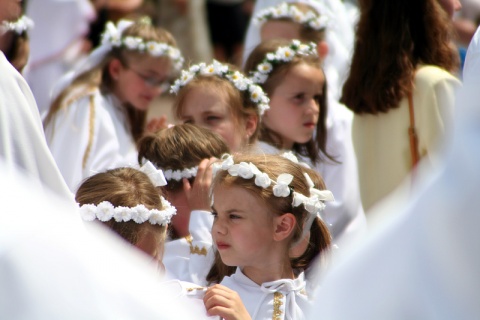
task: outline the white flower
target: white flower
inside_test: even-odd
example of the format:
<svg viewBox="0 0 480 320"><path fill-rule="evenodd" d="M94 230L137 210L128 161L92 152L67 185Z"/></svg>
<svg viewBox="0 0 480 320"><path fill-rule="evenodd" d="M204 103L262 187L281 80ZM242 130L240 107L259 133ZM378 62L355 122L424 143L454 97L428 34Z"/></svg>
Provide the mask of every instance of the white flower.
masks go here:
<svg viewBox="0 0 480 320"><path fill-rule="evenodd" d="M255 83L259 83L261 84L265 83L268 78L268 74L264 74L260 72L254 72L252 78L251 76L251 80Z"/></svg>
<svg viewBox="0 0 480 320"><path fill-rule="evenodd" d="M111 203L107 201L103 201L97 206L97 210L96 215L98 219L99 220L103 222L108 221L113 218L114 211L114 207Z"/></svg>
<svg viewBox="0 0 480 320"><path fill-rule="evenodd" d="M277 58L275 54L273 53L267 53L266 58L268 61L272 61L272 62L277 60Z"/></svg>
<svg viewBox="0 0 480 320"><path fill-rule="evenodd" d="M145 206L141 204L134 207L133 210L135 213L136 214L132 214L132 218L136 223L140 223L139 224L144 222L147 221L150 215L150 210L145 207Z"/></svg>
<svg viewBox="0 0 480 320"><path fill-rule="evenodd" d="M295 163L299 163L298 158L294 155L292 151L287 151L283 153L282 156L287 159Z"/></svg>
<svg viewBox="0 0 480 320"><path fill-rule="evenodd" d="M281 47L277 50L276 55L279 60L286 62L291 61L295 55L295 53L291 48L287 47Z"/></svg>
<svg viewBox="0 0 480 320"><path fill-rule="evenodd" d="M82 205L79 210L80 210L80 214L83 220L86 221L91 221L95 220L96 216L96 212L97 208L95 205L91 204L85 204L87 205Z"/></svg>
<svg viewBox="0 0 480 320"><path fill-rule="evenodd" d="M296 192L294 192L294 195L292 204L294 207L298 207L299 206L308 200L309 199L305 196Z"/></svg>
<svg viewBox="0 0 480 320"><path fill-rule="evenodd" d="M114 218L116 222L126 222L132 219L131 210L132 212L131 208L127 207L119 206L114 209Z"/></svg>
<svg viewBox="0 0 480 320"><path fill-rule="evenodd" d="M251 85L249 88L250 93L250 97L252 101L256 103L260 102L262 97L264 94L264 93L261 87L257 85Z"/></svg>
<svg viewBox="0 0 480 320"><path fill-rule="evenodd" d="M125 46L129 49L132 50L138 49L143 40L140 38L136 37L132 37L128 36L130 37L125 37L123 41Z"/></svg>
<svg viewBox="0 0 480 320"><path fill-rule="evenodd" d="M272 69L273 68L271 63L267 62L263 62L257 66L257 70L262 73L264 74L268 74Z"/></svg>
<svg viewBox="0 0 480 320"><path fill-rule="evenodd" d="M182 180L182 175L180 170L177 170L173 171L172 175L172 179L178 181Z"/></svg>
<svg viewBox="0 0 480 320"><path fill-rule="evenodd" d="M273 192L275 196L280 197L286 197L290 195L290 190L289 185L293 179L293 176L290 174L280 174L277 179L276 184L273 188Z"/></svg>
<svg viewBox="0 0 480 320"><path fill-rule="evenodd" d="M161 44L157 42L151 41L150 41L146 43L146 48L149 53L153 56L160 56L163 52Z"/></svg>
<svg viewBox="0 0 480 320"><path fill-rule="evenodd" d="M212 65L207 65L200 69L200 74L205 75L212 75L216 74L215 70L216 71L214 66Z"/></svg>
<svg viewBox="0 0 480 320"><path fill-rule="evenodd" d="M164 171L164 175L167 180L171 180L173 175L173 170L171 169L166 170Z"/></svg>
<svg viewBox="0 0 480 320"><path fill-rule="evenodd" d="M255 179L255 185L256 185L263 188L267 188L269 187L271 183L271 179L269 177L266 173L259 173L261 174L256 174Z"/></svg>
<svg viewBox="0 0 480 320"><path fill-rule="evenodd" d="M234 164L234 161L232 156L231 155L227 155L229 156L225 158L221 165L222 170L227 170L231 168Z"/></svg>

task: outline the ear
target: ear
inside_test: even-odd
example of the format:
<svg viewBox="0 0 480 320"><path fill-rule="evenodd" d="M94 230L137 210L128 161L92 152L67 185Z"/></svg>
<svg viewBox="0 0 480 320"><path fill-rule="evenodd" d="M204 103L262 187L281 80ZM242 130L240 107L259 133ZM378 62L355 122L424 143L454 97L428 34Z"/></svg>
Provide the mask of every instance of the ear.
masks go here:
<svg viewBox="0 0 480 320"><path fill-rule="evenodd" d="M255 131L258 125L259 119L257 115L249 115L246 120L245 123L245 131L248 137L248 141Z"/></svg>
<svg viewBox="0 0 480 320"><path fill-rule="evenodd" d="M114 60L110 61L108 68L110 75L113 80L117 80L119 78L120 74L124 68L123 64L121 63L119 59L112 59Z"/></svg>
<svg viewBox="0 0 480 320"><path fill-rule="evenodd" d="M286 213L282 215L274 218L274 240L277 241L281 241L289 237L292 233L294 229L296 224L296 220L294 215L291 213Z"/></svg>
<svg viewBox="0 0 480 320"><path fill-rule="evenodd" d="M327 43L325 42L327 41L320 41L317 45L317 52L321 60L323 61L326 57L329 51L329 48Z"/></svg>

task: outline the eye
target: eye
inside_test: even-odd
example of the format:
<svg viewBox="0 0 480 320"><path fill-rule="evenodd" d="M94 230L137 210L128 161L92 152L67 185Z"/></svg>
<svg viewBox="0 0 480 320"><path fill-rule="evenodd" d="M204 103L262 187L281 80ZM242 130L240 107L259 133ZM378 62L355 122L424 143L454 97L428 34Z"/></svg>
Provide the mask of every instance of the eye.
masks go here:
<svg viewBox="0 0 480 320"><path fill-rule="evenodd" d="M237 215L233 214L231 214L230 213L229 218L233 220L237 219L241 219L241 217Z"/></svg>
<svg viewBox="0 0 480 320"><path fill-rule="evenodd" d="M215 220L218 216L218 213L217 212L212 210L211 215L212 213L212 215Z"/></svg>
<svg viewBox="0 0 480 320"><path fill-rule="evenodd" d="M305 94L303 93L297 93L299 94L294 95L292 99L294 103L299 104L303 102L305 98Z"/></svg>
<svg viewBox="0 0 480 320"><path fill-rule="evenodd" d="M222 119L221 118L221 117L213 115L208 116L206 117L206 121L210 122L214 122Z"/></svg>
<svg viewBox="0 0 480 320"><path fill-rule="evenodd" d="M188 124L186 123L190 124L194 124L194 121L191 119L184 119L182 120L184 124Z"/></svg>

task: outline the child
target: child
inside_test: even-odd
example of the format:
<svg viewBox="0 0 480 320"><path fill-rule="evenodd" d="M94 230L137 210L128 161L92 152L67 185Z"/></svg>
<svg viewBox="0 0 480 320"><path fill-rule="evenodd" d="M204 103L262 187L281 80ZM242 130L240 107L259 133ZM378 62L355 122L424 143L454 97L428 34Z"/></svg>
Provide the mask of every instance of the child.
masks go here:
<svg viewBox="0 0 480 320"><path fill-rule="evenodd" d="M173 217L170 227L170 241L166 242L164 264L169 275L173 278L196 283L200 285L205 284L206 275L213 259L210 250L212 242L210 233L212 222L210 197L211 169L210 163L214 160L207 160L213 157L219 158L230 151L224 141L215 132L188 123L174 126L146 136L140 140L138 160L140 164L147 160L152 162L157 168L162 169L165 174L168 184L161 188L166 197L177 209L177 214Z"/></svg>
<svg viewBox="0 0 480 320"><path fill-rule="evenodd" d="M114 169L91 176L82 183L76 193L76 200L81 206L80 211L83 219L87 221L99 220L127 241L152 257L155 261L161 265L163 254L163 248L167 225L176 211L164 198L160 196L155 186L146 174L136 169L126 167Z"/></svg>
<svg viewBox="0 0 480 320"><path fill-rule="evenodd" d="M314 43L302 44L297 40L290 41L278 39L264 42L255 49L247 60L245 70L251 73L254 81L260 83L271 99L271 111L267 112L264 118L260 139L266 143L260 145L265 152L276 152L275 148L293 150L301 156L322 175L330 189L337 195L335 203L327 205L324 217L336 241L351 241L364 231L366 223L360 200L357 178L356 161L351 140L351 117L346 114L345 108L332 99L328 99L326 80L321 67L322 60ZM297 123L291 122L295 116ZM290 57L284 58L285 53Z"/></svg>
<svg viewBox="0 0 480 320"><path fill-rule="evenodd" d="M28 61L30 50L28 35L28 30L33 27L33 21L24 15L14 22L10 22L4 21L0 26L0 48L5 54L10 63L21 73Z"/></svg>
<svg viewBox="0 0 480 320"><path fill-rule="evenodd" d="M254 84L233 66L214 61L211 65L202 64L195 65L183 71L181 77L177 79L171 88L171 92L177 94L173 106L174 114L183 123L191 123L207 128L223 137L232 152L246 151L255 142L258 134L258 122L263 113L268 107L268 99L261 88Z"/></svg>
<svg viewBox="0 0 480 320"><path fill-rule="evenodd" d="M280 156L274 155L245 155L225 158L223 162L217 166L212 193L214 222L212 230L212 237L224 265L237 268L234 274L223 278L220 285L214 285L208 289L204 298L205 305L210 315L217 315L229 319L231 312L235 310L245 315L245 308L252 319L267 319L278 318L299 319L305 318L303 311L308 305L303 272L306 263L302 258L291 259L290 252L291 246L300 241L309 231L318 234L317 242L310 241L310 246L316 253L307 262L326 251L330 244L330 235L326 226L317 216L324 209L324 201L334 200L329 190L317 190L311 187L300 165ZM221 279L221 275L217 274L217 279Z"/></svg>
<svg viewBox="0 0 480 320"><path fill-rule="evenodd" d="M75 190L78 183L92 173L124 164L132 164L136 162L137 151L135 144L145 132L147 111L153 99L160 94L168 84L168 80L175 71L181 67L183 60L172 38L168 32L153 27L148 21L140 20L136 22L121 20L116 26L112 23L107 24L102 43L75 72L65 77L60 85L64 87L53 102L44 122L47 140L60 169L71 190Z"/></svg>

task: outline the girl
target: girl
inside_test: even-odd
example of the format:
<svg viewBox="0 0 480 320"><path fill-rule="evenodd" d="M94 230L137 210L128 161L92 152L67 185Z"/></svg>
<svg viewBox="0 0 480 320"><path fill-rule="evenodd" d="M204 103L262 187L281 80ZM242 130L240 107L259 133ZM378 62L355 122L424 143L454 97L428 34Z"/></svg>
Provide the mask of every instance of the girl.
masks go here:
<svg viewBox="0 0 480 320"><path fill-rule="evenodd" d="M358 161L362 202L366 211L392 191L408 176L418 160L423 157L429 165L438 163L439 147L450 133L453 115L454 93L460 82L449 73L457 68L458 54L451 49L451 22L440 6L438 0L405 1L397 2L393 5L384 1L366 0L360 2L361 14L357 30L355 48L349 76L343 88L341 101L355 113L353 124L353 141ZM416 137L407 133L416 130Z"/></svg>
<svg viewBox="0 0 480 320"><path fill-rule="evenodd" d="M60 85L65 87L54 100L44 122L48 143L61 171L71 190L75 190L79 182L92 173L122 164L135 163L137 152L135 144L145 132L147 111L153 99L163 91L175 70L181 67L183 60L178 49L174 48L175 42L168 32L154 28L148 21L142 20L136 22L121 20L116 26L112 23L108 23L103 38L102 45L92 52L88 60L75 72L67 76Z"/></svg>
<svg viewBox="0 0 480 320"><path fill-rule="evenodd" d="M0 26L0 50L4 52L10 63L21 73L28 61L30 50L28 36L28 32L33 26L33 21L24 15L14 22L10 22L4 21Z"/></svg>
<svg viewBox="0 0 480 320"><path fill-rule="evenodd" d="M181 77L177 79L171 88L171 92L177 94L173 106L174 115L183 123L192 123L206 128L217 133L223 137L232 152L236 152L248 149L256 140L258 133L258 122L262 114L268 107L268 99L261 88L254 84L233 66L214 61L212 65L201 64L192 66L187 70L182 71Z"/></svg>
<svg viewBox="0 0 480 320"><path fill-rule="evenodd" d="M249 316L253 319L301 319L305 318L303 311L308 305L303 270L310 261L328 249L330 242L330 235L326 226L318 217L318 213L324 209L324 201L334 200L329 190L315 190L308 181L301 166L283 157L274 155L245 155L225 158L223 162L217 166L212 190L214 223L212 230L212 236L224 266L236 267L235 273L224 278L219 285L214 285L207 290L203 301L210 315L218 315L227 319L235 319L235 313ZM290 248L304 237L309 231L319 236L308 245L316 254L306 259L298 258L290 259ZM212 273L222 269L218 267L212 269ZM221 275L216 273L217 279L221 279ZM304 255L310 254L308 249Z"/></svg>
<svg viewBox="0 0 480 320"><path fill-rule="evenodd" d="M213 253L210 249L212 243L210 231L213 220L211 214L211 205L209 199L209 192L211 180L211 160L207 160L213 157L220 158L222 154L229 152L228 148L223 140L216 134L206 129L188 123L174 126L146 136L139 141L139 164L147 160L152 162L157 168L161 168L165 173L168 183L162 190L166 197L177 209L177 213L172 219L169 236L171 241L166 242L164 263L169 276L178 279L204 285L207 272L213 260Z"/></svg>
<svg viewBox="0 0 480 320"><path fill-rule="evenodd" d="M86 179L77 190L75 199L79 203L82 218L87 221L98 220L115 232L128 242L150 256L160 265L163 257L163 249L167 225L176 211L164 198L160 196L155 186L146 174L136 169L126 167L111 170L94 175Z"/></svg>
<svg viewBox="0 0 480 320"><path fill-rule="evenodd" d="M340 105L333 99L327 99L326 82L321 66L322 59L314 43L303 44L296 40L282 40L278 39L265 41L254 50L248 59L245 68L246 72L250 72L254 81L260 83L269 96L271 108L264 116L260 137L262 151L276 153L280 149L293 150L321 174L336 197L335 203L328 204L323 217L329 226L336 242L343 241L352 241L363 233L366 223L360 200L357 178L356 161L351 140L351 117L345 114L345 107Z"/></svg>

